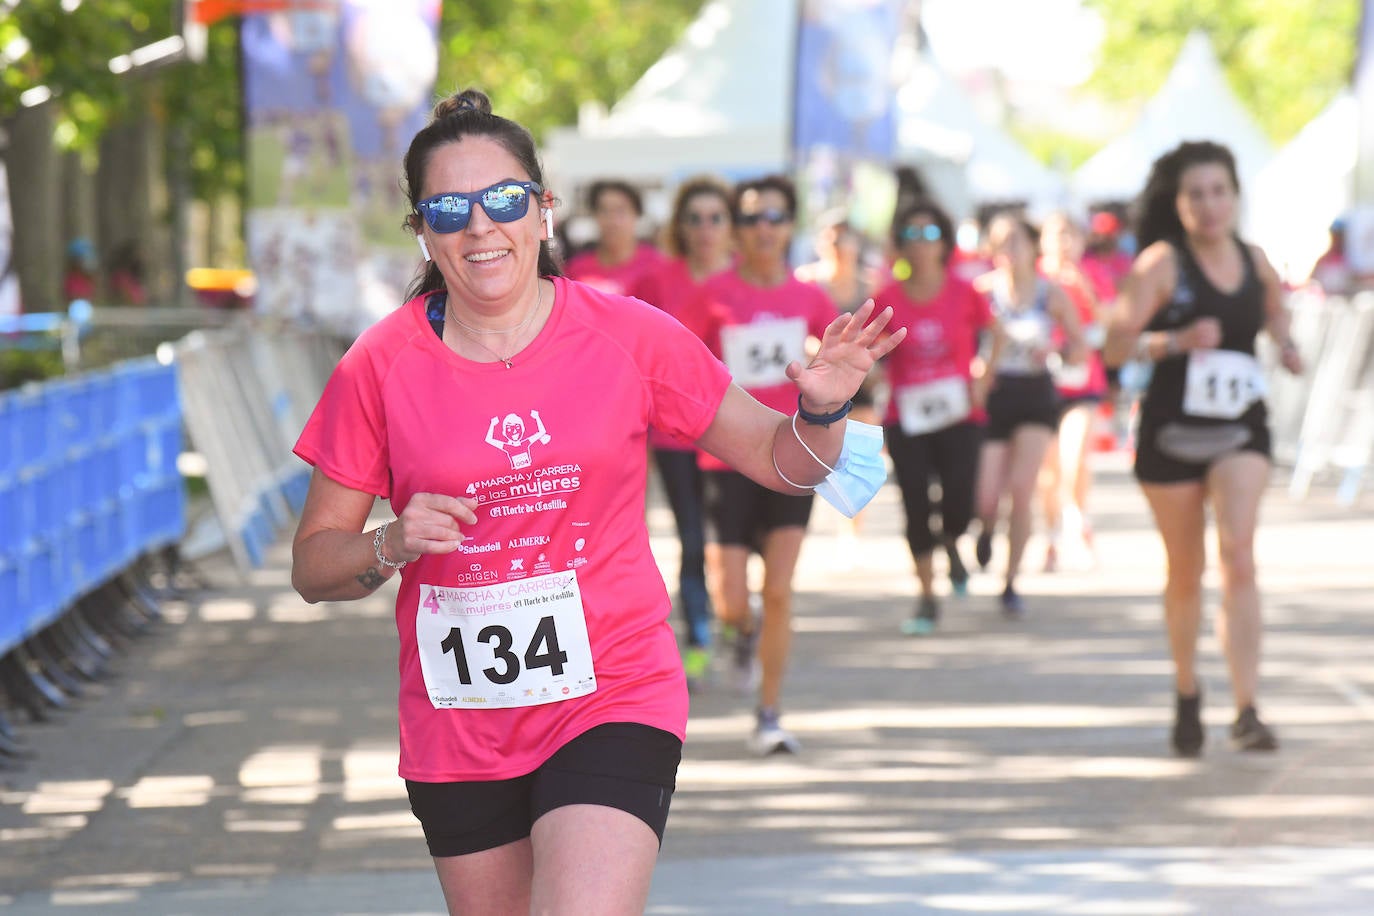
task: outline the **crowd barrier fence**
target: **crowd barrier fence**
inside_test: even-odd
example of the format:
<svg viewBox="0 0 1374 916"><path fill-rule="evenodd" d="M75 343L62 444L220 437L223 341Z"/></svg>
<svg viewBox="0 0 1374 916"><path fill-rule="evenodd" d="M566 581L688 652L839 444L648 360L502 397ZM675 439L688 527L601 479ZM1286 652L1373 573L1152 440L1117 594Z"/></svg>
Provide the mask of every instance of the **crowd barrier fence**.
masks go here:
<svg viewBox="0 0 1374 916"><path fill-rule="evenodd" d="M339 341L317 330L262 322L247 314L162 310L75 309L73 313L27 316L0 326L0 344L11 347L61 347L69 375L0 392L0 498L9 509L0 531L0 686L11 702L0 706L0 770L30 756L6 715L17 708L39 722L81 697L128 639L148 630L161 616L156 576L170 584L183 563L188 530L187 457L200 455L216 525L242 574L262 564L267 546L290 527L303 504L310 471L290 450L343 348ZM97 369L78 370L84 360L117 359ZM154 356L119 358L128 350L157 351Z"/></svg>
<svg viewBox="0 0 1374 916"><path fill-rule="evenodd" d="M1337 484L1337 499L1345 506L1356 502L1374 464L1374 292L1359 293L1352 299L1301 292L1291 296L1292 335L1305 364L1303 374L1294 376L1277 367L1277 352L1270 346L1263 355L1269 368L1271 424L1276 462L1291 469L1289 490L1291 498L1304 499L1318 478L1333 478Z"/></svg>

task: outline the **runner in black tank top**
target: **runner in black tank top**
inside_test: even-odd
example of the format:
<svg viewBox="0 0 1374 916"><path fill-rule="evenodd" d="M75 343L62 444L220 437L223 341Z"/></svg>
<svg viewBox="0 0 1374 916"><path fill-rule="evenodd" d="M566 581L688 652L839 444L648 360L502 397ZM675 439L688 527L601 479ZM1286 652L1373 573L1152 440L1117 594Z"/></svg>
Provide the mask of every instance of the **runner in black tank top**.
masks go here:
<svg viewBox="0 0 1374 916"><path fill-rule="evenodd" d="M1193 415L1185 410L1186 382L1189 370L1190 354L1165 355L1156 365L1142 403L1135 469L1137 479L1147 483L1165 483L1204 479L1209 465L1232 451L1249 450L1270 458L1270 436L1264 399L1256 399L1235 419ZM1255 356L1255 338L1264 325L1266 289L1257 275L1253 255L1239 239L1234 240L1244 266L1241 284L1230 293L1217 289L1199 266L1185 241L1170 240L1177 267L1174 292L1169 302L1153 315L1146 331L1178 331L1200 318L1211 317L1220 323L1221 338L1215 349ZM1160 446L1161 432L1174 429L1173 425L1213 428L1197 440L1200 452L1208 450L1206 435L1216 433L1215 447L1235 443L1215 456L1196 455L1191 461Z"/></svg>
<svg viewBox="0 0 1374 916"><path fill-rule="evenodd" d="M1196 668L1196 642L1201 625L1208 508L1216 522L1223 591L1217 629L1227 660L1237 715L1229 734L1239 750L1271 751L1278 741L1256 711L1262 622L1253 551L1259 504L1270 473L1262 374L1253 358L1255 335L1263 326L1279 344L1284 367L1295 373L1302 363L1291 341L1278 276L1263 254L1235 237L1239 185L1234 157L1225 147L1207 142L1185 142L1155 162L1140 201L1137 237L1142 250L1122 288L1103 354L1110 365L1119 365L1129 358L1157 363L1141 412L1136 473L1164 544L1169 568L1163 601L1174 670L1176 706L1171 745L1180 756L1198 756L1205 741Z"/></svg>

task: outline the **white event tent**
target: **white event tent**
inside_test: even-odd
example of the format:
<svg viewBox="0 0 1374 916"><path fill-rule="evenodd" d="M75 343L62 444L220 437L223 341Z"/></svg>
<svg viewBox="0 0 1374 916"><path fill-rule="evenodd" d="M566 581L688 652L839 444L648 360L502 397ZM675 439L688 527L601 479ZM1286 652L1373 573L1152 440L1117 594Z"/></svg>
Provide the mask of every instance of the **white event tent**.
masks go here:
<svg viewBox="0 0 1374 916"><path fill-rule="evenodd" d="M975 103L962 88L927 55L922 55L898 93L898 160L919 163L924 159L936 163L932 183L941 186L939 160L947 160L962 166L962 188L941 187L941 201L956 212L967 212L979 203L1024 201L1033 214L1042 215L1065 204L1066 184L1056 172L1042 164L1005 132L983 120L977 113ZM952 199L962 191L962 199Z"/></svg>
<svg viewBox="0 0 1374 916"><path fill-rule="evenodd" d="M1328 231L1332 222L1350 210L1358 146L1358 104L1353 92L1342 93L1282 148L1244 191L1248 204L1243 234L1261 246L1284 278L1297 282L1304 280L1329 243Z"/></svg>
<svg viewBox="0 0 1374 916"><path fill-rule="evenodd" d="M1207 37L1196 31L1187 38L1163 87L1145 106L1133 127L1090 158L1072 175L1073 196L1082 204L1133 200L1142 189L1153 161L1160 155L1184 141L1209 140L1227 145L1235 156L1243 189L1249 186L1272 156L1272 147L1256 123L1230 90L1221 66Z"/></svg>
<svg viewBox="0 0 1374 916"><path fill-rule="evenodd" d="M578 126L553 129L544 141L545 165L555 187L571 189L602 177L619 177L649 186L670 186L695 173L710 172L732 180L787 169L790 163L791 97L799 0L711 0L681 38L607 114L584 116ZM978 118L971 100L924 54L897 95L898 131L896 162L918 166L944 204L961 216L975 203L1020 199L1051 207L1063 196L1063 184L1005 133Z"/></svg>

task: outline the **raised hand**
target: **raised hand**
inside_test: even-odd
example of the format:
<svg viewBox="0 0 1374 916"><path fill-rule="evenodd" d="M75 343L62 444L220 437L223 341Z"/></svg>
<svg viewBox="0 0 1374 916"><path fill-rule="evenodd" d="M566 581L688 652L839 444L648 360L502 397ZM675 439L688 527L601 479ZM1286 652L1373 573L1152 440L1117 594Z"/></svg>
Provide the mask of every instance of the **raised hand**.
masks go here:
<svg viewBox="0 0 1374 916"><path fill-rule="evenodd" d="M854 313L839 316L826 328L818 351L805 367L795 360L786 367L786 375L797 384L805 407L814 413L829 413L838 409L856 393L872 366L901 342L908 332L904 327L891 334L883 333L893 314L890 306L874 317L875 303L871 298Z"/></svg>

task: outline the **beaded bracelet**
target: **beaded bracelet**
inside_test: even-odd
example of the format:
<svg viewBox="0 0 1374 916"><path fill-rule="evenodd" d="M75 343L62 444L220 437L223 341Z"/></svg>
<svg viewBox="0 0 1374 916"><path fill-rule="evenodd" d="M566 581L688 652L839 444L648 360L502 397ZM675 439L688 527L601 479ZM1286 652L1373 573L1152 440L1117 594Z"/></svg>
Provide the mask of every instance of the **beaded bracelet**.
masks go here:
<svg viewBox="0 0 1374 916"><path fill-rule="evenodd" d="M374 551L377 561L382 565L393 569L400 570L406 566L408 561L393 561L385 557L382 552L381 548L385 535L386 531L391 523L387 522L378 528L374 536L373 543Z"/></svg>
<svg viewBox="0 0 1374 916"><path fill-rule="evenodd" d="M798 393L798 408L797 415L802 421L812 425L827 427L847 416L851 410L853 405L852 399L846 401L838 410L828 414L815 414L806 410L802 403L802 395Z"/></svg>

